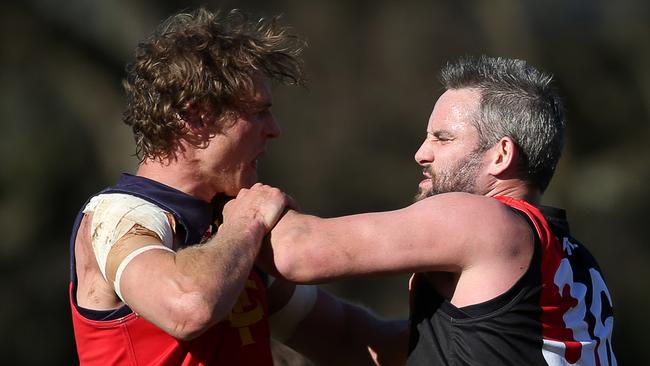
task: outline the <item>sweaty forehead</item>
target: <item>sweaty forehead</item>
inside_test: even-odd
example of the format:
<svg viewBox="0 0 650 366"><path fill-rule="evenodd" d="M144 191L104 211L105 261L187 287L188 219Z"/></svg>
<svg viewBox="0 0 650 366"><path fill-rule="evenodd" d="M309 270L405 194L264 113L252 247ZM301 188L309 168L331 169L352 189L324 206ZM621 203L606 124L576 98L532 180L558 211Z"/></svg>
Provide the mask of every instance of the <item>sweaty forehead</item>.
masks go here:
<svg viewBox="0 0 650 366"><path fill-rule="evenodd" d="M470 129L474 129L473 121L476 117L478 112L480 97L479 90L466 88L464 89L452 89L445 92L438 100L435 105L430 118L427 130L430 133L437 131L448 131L452 133L462 133Z"/></svg>

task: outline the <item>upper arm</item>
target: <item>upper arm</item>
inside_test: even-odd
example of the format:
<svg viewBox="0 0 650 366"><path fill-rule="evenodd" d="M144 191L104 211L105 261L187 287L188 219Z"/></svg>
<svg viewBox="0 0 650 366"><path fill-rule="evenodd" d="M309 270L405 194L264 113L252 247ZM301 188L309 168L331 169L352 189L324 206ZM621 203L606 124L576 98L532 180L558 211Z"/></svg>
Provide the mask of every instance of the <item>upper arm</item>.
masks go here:
<svg viewBox="0 0 650 366"><path fill-rule="evenodd" d="M167 267L173 263L174 251L166 250L162 240L155 233L136 224L132 229L115 243L109 251L106 262L106 278L109 284L124 301L133 307L138 307L139 298L143 296L142 291L131 291L135 287L143 283L142 279L146 277L148 286L156 288L157 283L168 271ZM142 273L145 268L149 268L154 272L146 276ZM152 249L146 251L142 249Z"/></svg>
<svg viewBox="0 0 650 366"><path fill-rule="evenodd" d="M414 272L423 271L444 271L457 272L471 265L496 243L507 234L511 220L505 219L509 213L502 203L490 198L462 193L452 193L430 197L400 210L356 215L327 219L292 213L283 218L273 231L271 239L274 260L279 272L297 281L315 281L340 277L378 273Z"/></svg>
<svg viewBox="0 0 650 366"><path fill-rule="evenodd" d="M171 302L179 298L180 293L174 264L176 255L172 250L174 221L171 215L152 204L136 197L122 194L108 194L99 196L86 207L85 212L90 217L89 234L95 258L108 287L116 292L120 300L125 302L133 310L167 331L165 324L173 323L166 320L173 319Z"/></svg>

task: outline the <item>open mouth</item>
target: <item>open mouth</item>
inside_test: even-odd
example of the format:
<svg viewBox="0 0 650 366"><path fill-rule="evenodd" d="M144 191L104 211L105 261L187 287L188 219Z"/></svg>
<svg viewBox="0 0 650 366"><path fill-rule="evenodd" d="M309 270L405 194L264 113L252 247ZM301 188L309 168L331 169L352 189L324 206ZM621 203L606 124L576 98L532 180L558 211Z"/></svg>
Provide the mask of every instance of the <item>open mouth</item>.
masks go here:
<svg viewBox="0 0 650 366"><path fill-rule="evenodd" d="M256 156L250 164L251 167L255 169L257 169L259 161L265 156L265 151L262 151Z"/></svg>
<svg viewBox="0 0 650 366"><path fill-rule="evenodd" d="M429 168L423 168L422 171L423 179L420 181L419 186L422 187L426 187L431 185L432 183L432 175Z"/></svg>

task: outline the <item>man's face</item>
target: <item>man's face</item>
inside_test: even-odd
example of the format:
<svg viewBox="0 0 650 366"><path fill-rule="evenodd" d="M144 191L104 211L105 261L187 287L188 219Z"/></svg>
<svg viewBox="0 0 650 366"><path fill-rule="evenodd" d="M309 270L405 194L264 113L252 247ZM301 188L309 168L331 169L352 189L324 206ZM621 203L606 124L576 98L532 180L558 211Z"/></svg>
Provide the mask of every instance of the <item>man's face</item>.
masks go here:
<svg viewBox="0 0 650 366"><path fill-rule="evenodd" d="M258 159L265 155L267 140L280 136L280 129L271 112L271 94L268 82L259 78L255 83L255 89L249 100L247 109L239 113L230 121L225 121L225 126L223 130L211 139L208 146L197 153L200 163L201 179L207 180L217 193L223 193L229 196L236 196L241 188L248 188L258 181L257 170Z"/></svg>
<svg viewBox="0 0 650 366"><path fill-rule="evenodd" d="M478 138L478 132L471 121L477 115L479 103L479 92L474 89L460 89L446 91L438 100L429 119L427 129L427 136L415 155L415 160L423 169L424 178L420 183L416 201L436 194L450 192L460 192L479 193L477 181L482 164L483 154L477 152Z"/></svg>

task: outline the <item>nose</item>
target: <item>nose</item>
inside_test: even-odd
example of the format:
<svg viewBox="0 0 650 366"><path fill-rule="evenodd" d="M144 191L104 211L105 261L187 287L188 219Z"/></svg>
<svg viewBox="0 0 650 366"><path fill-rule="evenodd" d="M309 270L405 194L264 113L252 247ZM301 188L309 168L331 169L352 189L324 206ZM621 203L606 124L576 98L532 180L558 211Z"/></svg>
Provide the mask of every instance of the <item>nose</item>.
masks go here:
<svg viewBox="0 0 650 366"><path fill-rule="evenodd" d="M432 149L428 146L427 145L426 140L425 140L416 152L414 156L415 161L419 164L419 165L424 166L433 162L433 153Z"/></svg>
<svg viewBox="0 0 650 366"><path fill-rule="evenodd" d="M273 115L274 114L270 114L269 117L266 122L266 132L267 138L278 138L281 134L281 128L279 124Z"/></svg>

